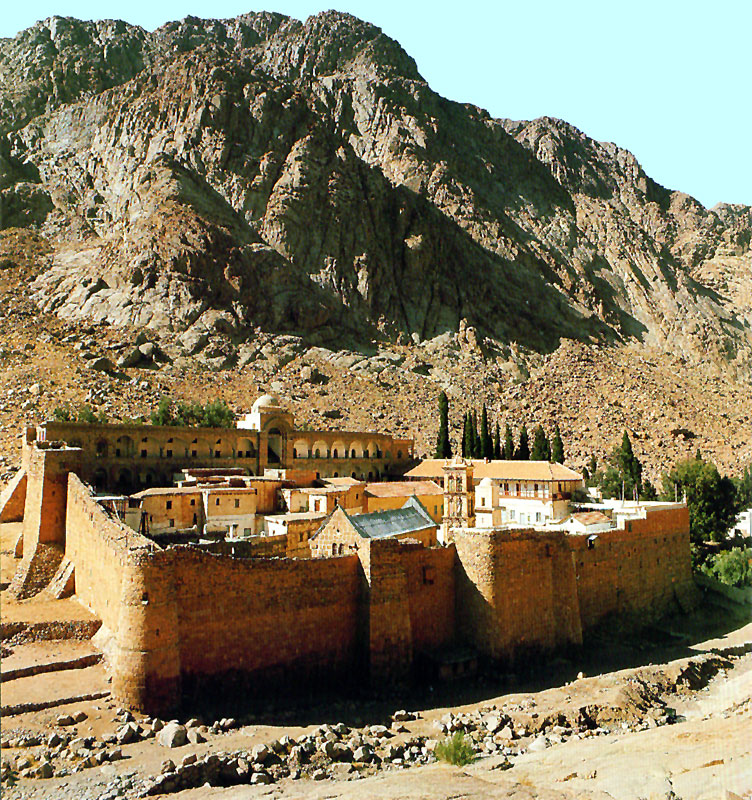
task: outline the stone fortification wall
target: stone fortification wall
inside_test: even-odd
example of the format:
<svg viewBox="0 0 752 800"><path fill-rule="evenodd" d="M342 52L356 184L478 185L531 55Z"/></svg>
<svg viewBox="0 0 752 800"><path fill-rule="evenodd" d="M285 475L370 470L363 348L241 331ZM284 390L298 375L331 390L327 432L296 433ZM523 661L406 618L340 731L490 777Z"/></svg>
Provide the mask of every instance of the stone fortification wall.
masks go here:
<svg viewBox="0 0 752 800"><path fill-rule="evenodd" d="M693 601L688 512L685 506L649 509L644 519L626 520L624 528L598 533L596 537L530 531L455 529L453 534L458 556L457 595L457 632L486 655L497 660L512 660L526 651L581 642L583 631L594 626L609 614L633 615L646 620Z"/></svg>
<svg viewBox="0 0 752 800"><path fill-rule="evenodd" d="M597 534L595 546L588 550L588 536L568 536L575 563L579 604L583 627L591 627L609 614L629 614L647 618L658 616L675 607L677 598L691 597L693 586L691 567L688 511L685 506L649 509L645 519L626 520L624 528Z"/></svg>
<svg viewBox="0 0 752 800"><path fill-rule="evenodd" d="M458 633L481 652L495 660L512 660L531 650L548 649L569 643L579 643L582 639L574 569L571 554L562 535L537 532L469 529L453 531L458 556L457 601Z"/></svg>
<svg viewBox="0 0 752 800"><path fill-rule="evenodd" d="M368 641L370 679L375 686L405 682L412 675L416 654L448 643L454 639L454 548L425 548L418 541L390 539L364 540L359 546L358 553L366 582L367 601L362 624Z"/></svg>
<svg viewBox="0 0 752 800"><path fill-rule="evenodd" d="M175 706L183 698L192 698L207 689L230 692L240 687L267 690L273 685L285 690L347 679L356 660L356 633L360 587L357 557L311 560L236 558L183 545L163 550L108 515L80 480L72 474L68 489L67 554L76 566L76 595L98 616L112 635L107 657L113 677L112 694L121 704L157 713Z"/></svg>
<svg viewBox="0 0 752 800"><path fill-rule="evenodd" d="M81 451L55 442L34 443L25 445L25 463L26 487L23 520L23 559L11 582L10 591L15 598L24 599L37 593L47 586L61 563L64 553L68 476L80 468Z"/></svg>
<svg viewBox="0 0 752 800"><path fill-rule="evenodd" d="M23 522L26 497L27 478L25 469L20 469L5 487L0 495L0 523L13 522Z"/></svg>
<svg viewBox="0 0 752 800"><path fill-rule="evenodd" d="M75 564L75 587L78 598L100 618L110 637L107 653L112 676L112 694L123 705L159 713L177 704L181 691L177 614L172 550L160 550L153 542L109 516L75 475L70 475L68 487L68 512L66 528L66 556Z"/></svg>
<svg viewBox="0 0 752 800"><path fill-rule="evenodd" d="M230 694L240 688L254 692L289 691L319 687L325 683L337 685L351 677L350 668L355 660L359 589L358 560L353 556L331 559L309 560L275 559L234 559L206 553L190 547L176 547L174 551L174 560L179 644L184 693L192 695L211 684L217 692Z"/></svg>

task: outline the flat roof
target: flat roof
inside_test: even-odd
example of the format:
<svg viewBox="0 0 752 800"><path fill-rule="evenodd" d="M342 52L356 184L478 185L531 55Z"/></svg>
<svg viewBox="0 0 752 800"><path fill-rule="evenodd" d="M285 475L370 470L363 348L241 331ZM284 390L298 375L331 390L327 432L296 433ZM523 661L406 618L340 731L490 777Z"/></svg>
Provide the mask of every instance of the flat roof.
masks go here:
<svg viewBox="0 0 752 800"><path fill-rule="evenodd" d="M270 515L265 515L264 519L268 521L301 521L323 519L328 516L326 512L318 512L309 511L305 512L289 512L284 514Z"/></svg>

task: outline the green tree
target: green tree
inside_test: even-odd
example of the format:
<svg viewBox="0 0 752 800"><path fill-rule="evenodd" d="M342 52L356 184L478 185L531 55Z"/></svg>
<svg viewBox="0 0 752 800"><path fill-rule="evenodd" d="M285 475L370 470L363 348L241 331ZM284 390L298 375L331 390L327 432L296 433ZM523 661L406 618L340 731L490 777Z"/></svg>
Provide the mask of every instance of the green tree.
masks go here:
<svg viewBox="0 0 752 800"><path fill-rule="evenodd" d="M172 411L172 402L167 396L162 396L155 411L151 415L151 425L164 426L174 424L174 419Z"/></svg>
<svg viewBox="0 0 752 800"><path fill-rule="evenodd" d="M500 435L500 429L498 420L495 425L494 448L494 454L493 456L495 460L500 460L502 457L502 447Z"/></svg>
<svg viewBox="0 0 752 800"><path fill-rule="evenodd" d="M605 470L601 473L595 473L591 471L591 475L601 487L604 498L622 497L627 500L636 499L641 495L642 487L641 482L642 466L639 460L634 454L628 432L624 431L621 445L614 448L609 457Z"/></svg>
<svg viewBox="0 0 752 800"><path fill-rule="evenodd" d="M748 466L743 471L741 479L736 481L737 501L738 508L741 510L752 507L752 466Z"/></svg>
<svg viewBox="0 0 752 800"><path fill-rule="evenodd" d="M699 544L708 541L721 541L735 522L737 511L737 501L735 488L732 481L726 476L721 476L714 463L700 459L690 458L680 462L669 472L663 475L663 500L674 500L681 497L686 493L690 519L690 535L692 543Z"/></svg>
<svg viewBox="0 0 752 800"><path fill-rule="evenodd" d="M725 584L739 588L752 586L752 549L734 548L727 551L723 551L711 557L707 563L700 568L702 572Z"/></svg>
<svg viewBox="0 0 752 800"><path fill-rule="evenodd" d="M52 416L55 421L64 422L68 422L72 421L72 413L70 407L66 406L59 406L54 409Z"/></svg>
<svg viewBox="0 0 752 800"><path fill-rule="evenodd" d="M530 460L529 438L526 426L523 422L520 431L518 445L514 455L515 460Z"/></svg>
<svg viewBox="0 0 752 800"><path fill-rule="evenodd" d="M563 464L565 456L564 451L563 441L558 423L556 423L553 438L551 442L551 456L550 460L555 463Z"/></svg>
<svg viewBox="0 0 752 800"><path fill-rule="evenodd" d="M551 454L550 446L548 438L542 426L538 424L534 432L534 439L530 459L534 461L549 461Z"/></svg>
<svg viewBox="0 0 752 800"><path fill-rule="evenodd" d="M504 460L512 460L514 457L514 444L512 430L508 422L506 423L505 430L505 438L502 456Z"/></svg>
<svg viewBox="0 0 752 800"><path fill-rule="evenodd" d="M164 425L194 427L212 427L223 428L232 427L235 417L234 413L223 400L210 401L204 405L180 401L176 404L169 398L164 396L160 399L157 409L152 413L150 418L153 425Z"/></svg>
<svg viewBox="0 0 752 800"><path fill-rule="evenodd" d="M491 435L489 426L487 410L485 401L482 406L480 440L480 457L491 460L493 457L493 441Z"/></svg>
<svg viewBox="0 0 752 800"><path fill-rule="evenodd" d="M462 454L463 458L471 458L473 449L473 440L471 426L471 419L470 412L466 412L464 417L463 432Z"/></svg>
<svg viewBox="0 0 752 800"><path fill-rule="evenodd" d="M653 501L658 499L658 493L656 489L649 479L646 479L642 485L642 490L640 494L640 499L647 501Z"/></svg>
<svg viewBox="0 0 752 800"><path fill-rule="evenodd" d="M449 402L446 394L443 390L439 396L439 429L437 437L437 441L435 457L441 459L451 458L452 454L451 444L449 438Z"/></svg>
<svg viewBox="0 0 752 800"><path fill-rule="evenodd" d="M597 469L598 465L595 456L591 454L588 464L588 470L591 476L595 476Z"/></svg>

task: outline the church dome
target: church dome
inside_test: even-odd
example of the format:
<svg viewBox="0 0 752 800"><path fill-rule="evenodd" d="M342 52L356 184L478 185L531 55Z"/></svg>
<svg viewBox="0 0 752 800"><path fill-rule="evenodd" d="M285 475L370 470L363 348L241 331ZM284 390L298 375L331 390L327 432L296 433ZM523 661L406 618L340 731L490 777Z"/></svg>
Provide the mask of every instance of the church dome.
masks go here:
<svg viewBox="0 0 752 800"><path fill-rule="evenodd" d="M265 408L280 408L280 401L276 396L269 394L264 394L255 401L252 407L252 411L256 412L260 409Z"/></svg>

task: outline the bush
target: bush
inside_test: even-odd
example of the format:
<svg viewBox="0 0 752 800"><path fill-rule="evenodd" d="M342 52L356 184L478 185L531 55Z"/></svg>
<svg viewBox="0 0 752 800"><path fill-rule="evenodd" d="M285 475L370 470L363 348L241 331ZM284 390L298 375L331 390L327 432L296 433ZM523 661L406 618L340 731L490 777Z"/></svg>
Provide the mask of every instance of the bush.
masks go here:
<svg viewBox="0 0 752 800"><path fill-rule="evenodd" d="M477 759L473 748L471 742L466 739L463 731L456 731L454 735L445 739L437 745L434 752L438 759L457 766L463 766L472 763Z"/></svg>
<svg viewBox="0 0 752 800"><path fill-rule="evenodd" d="M151 421L152 425L191 427L210 427L225 428L230 427L234 424L235 415L226 403L220 400L209 402L203 406L199 403L188 403L181 401L174 403L169 397L162 397L156 410L151 415Z"/></svg>
<svg viewBox="0 0 752 800"><path fill-rule="evenodd" d="M107 423L107 417L104 411L101 411L96 415L88 404L82 404L77 409L73 409L69 406L58 407L52 412L53 420L63 422L75 422L91 424L103 424Z"/></svg>
<svg viewBox="0 0 752 800"><path fill-rule="evenodd" d="M700 568L703 573L729 586L740 588L752 586L752 549L732 548L731 550L723 551L712 557Z"/></svg>

